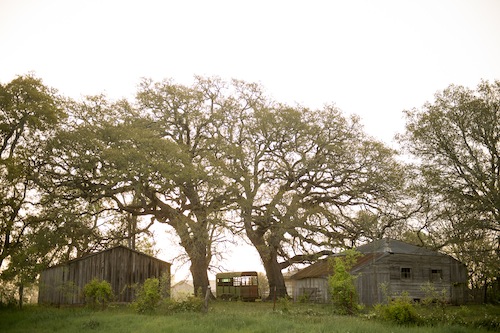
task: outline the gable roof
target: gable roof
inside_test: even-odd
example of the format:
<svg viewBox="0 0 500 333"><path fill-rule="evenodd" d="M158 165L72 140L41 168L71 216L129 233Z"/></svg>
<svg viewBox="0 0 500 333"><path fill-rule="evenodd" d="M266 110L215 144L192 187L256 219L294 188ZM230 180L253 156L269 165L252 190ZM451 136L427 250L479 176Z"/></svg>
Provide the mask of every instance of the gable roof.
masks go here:
<svg viewBox="0 0 500 333"><path fill-rule="evenodd" d="M330 258L337 256L341 256L338 254L321 260L301 270L290 277L290 279L300 280L306 278L325 278L333 274L332 266L330 262ZM386 254L380 253L368 253L364 255L359 257L356 263L353 267L353 271L357 269L362 267L368 263L377 260Z"/></svg>
<svg viewBox="0 0 500 333"><path fill-rule="evenodd" d="M376 253L405 254L428 255L436 256L437 255L445 255L435 251L433 251L423 247L417 246L411 244L396 240L387 238L376 240L367 244L357 247L356 250L362 253Z"/></svg>
<svg viewBox="0 0 500 333"><path fill-rule="evenodd" d="M171 263L165 261L157 258L150 255L130 248L126 246L120 245L118 245L113 247L97 252L86 254L80 257L69 260L70 261L61 262L55 265L48 267L47 269L55 268L56 267L69 265L79 261L85 260L90 258L94 256L100 255L104 253L113 251L117 250L121 250L130 252L135 253L141 256L150 258L151 259L164 264L171 266Z"/></svg>
<svg viewBox="0 0 500 333"><path fill-rule="evenodd" d="M367 244L358 247L355 249L363 254L363 255L359 257L355 265L353 266L352 271L355 271L371 263L376 261L380 258L390 254L408 254L434 256L445 256L444 254L421 247L392 239L384 238L385 239L376 240ZM333 271L328 258L319 261L301 270L290 277L296 280L307 278L324 278L332 274ZM343 255L341 253L333 256L333 257Z"/></svg>

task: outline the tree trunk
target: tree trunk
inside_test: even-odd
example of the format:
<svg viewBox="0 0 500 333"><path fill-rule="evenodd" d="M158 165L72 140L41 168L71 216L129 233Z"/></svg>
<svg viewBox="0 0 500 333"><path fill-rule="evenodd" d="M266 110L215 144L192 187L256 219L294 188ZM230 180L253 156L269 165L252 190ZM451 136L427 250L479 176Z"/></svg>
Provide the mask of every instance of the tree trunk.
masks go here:
<svg viewBox="0 0 500 333"><path fill-rule="evenodd" d="M136 250L136 241L137 225L138 217L139 216L128 213L126 218L127 222L127 233L128 233L127 237L128 247L134 250Z"/></svg>
<svg viewBox="0 0 500 333"><path fill-rule="evenodd" d="M265 260L261 257L266 273L269 284L270 293L267 300L272 300L276 298L284 298L288 296L285 283L284 277L281 270L281 265L278 263L276 255L272 255Z"/></svg>
<svg viewBox="0 0 500 333"><path fill-rule="evenodd" d="M208 273L207 271L208 265L207 261L210 260L206 257L202 258L193 258L192 256L190 269L193 279L194 295L202 297L206 295L209 284Z"/></svg>
<svg viewBox="0 0 500 333"><path fill-rule="evenodd" d="M488 301L488 296L487 298L488 290L488 284L487 280L485 280L483 290L483 303L487 303Z"/></svg>
<svg viewBox="0 0 500 333"><path fill-rule="evenodd" d="M278 261L277 249L271 246L268 246L263 238L251 233L250 234L249 238L257 250L263 263L269 285L269 289L270 293L267 300L272 300L276 298L283 298L288 296L284 279L282 272L280 263ZM247 234L248 236L248 229Z"/></svg>
<svg viewBox="0 0 500 333"><path fill-rule="evenodd" d="M23 283L20 283L19 286L19 308L21 309L23 308L24 292L24 287Z"/></svg>
<svg viewBox="0 0 500 333"><path fill-rule="evenodd" d="M268 244L264 238L265 232L255 230L252 226L252 221L251 208L247 207L243 211L245 231L247 236L258 252L263 264L269 284L269 295L267 300L273 300L276 298L284 298L288 296L285 283L280 264L278 261L278 253L276 247ZM279 244L278 240L273 242Z"/></svg>

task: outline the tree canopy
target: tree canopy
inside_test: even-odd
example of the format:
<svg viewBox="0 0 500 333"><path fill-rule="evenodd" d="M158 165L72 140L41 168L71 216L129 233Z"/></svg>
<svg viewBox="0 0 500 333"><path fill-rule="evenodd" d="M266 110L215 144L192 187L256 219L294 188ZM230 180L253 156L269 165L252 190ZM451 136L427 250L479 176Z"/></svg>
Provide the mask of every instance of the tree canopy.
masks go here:
<svg viewBox="0 0 500 333"><path fill-rule="evenodd" d="M43 154L45 141L53 135L59 123L65 118L65 114L60 104L56 91L45 86L40 79L28 75L18 77L6 85L0 85L0 268L5 261L7 268L2 273L2 279L13 280L21 287L24 283L32 283L36 276L38 266L44 262L45 255L50 247L51 238L41 238L49 223L38 213L44 209L38 194L44 191L37 186L36 180L40 165L44 163Z"/></svg>
<svg viewBox="0 0 500 333"><path fill-rule="evenodd" d="M237 205L240 227L259 253L267 274L272 298L275 289L279 297L286 294L282 270L295 263L313 261L337 248L346 246L346 240L355 241L370 234L369 228L356 228L353 224L363 213L386 218L394 222L399 214L392 216L389 208L398 198L397 193L401 193L404 169L394 160L395 152L365 135L357 118L346 119L337 108L330 106L318 110L268 103L262 100L259 91L254 91L252 95L247 95L247 109L243 112L233 114L231 133L223 137L220 147L228 147L222 158L225 162L226 175L238 186Z"/></svg>
<svg viewBox="0 0 500 333"><path fill-rule="evenodd" d="M493 257L496 264L488 264L489 270L496 265L495 272L487 275L498 277L500 272L500 161L500 81L489 82L483 81L474 89L453 85L435 95L435 102L427 103L420 109L416 109L406 112L407 120L406 133L400 137L408 151L415 157L418 170L414 189L420 201L422 215L419 216L420 229L426 231L434 245L454 249L456 256L470 263L477 263ZM481 274L480 270L475 269L470 266L477 274ZM477 241L482 243L479 251Z"/></svg>
<svg viewBox="0 0 500 333"><path fill-rule="evenodd" d="M145 79L139 84L135 100L111 101L104 95L86 97L76 102L61 96L29 74L0 87L0 261L2 281L14 281L20 288L32 282L43 267L117 244L126 244L133 247L148 241L148 229L155 223L168 224L189 260L196 292L205 293L209 284L208 275L213 259L230 234L244 238L256 248L265 269L272 296L287 296L282 270L297 263L308 263L336 251L384 237L405 238L420 245L444 249L459 259L475 264L477 285L486 285L499 276L500 224L500 82L482 82L475 90L453 85L436 94L435 101L407 112L406 132L398 137L414 163L403 162L398 152L366 134L358 117L346 117L334 104L313 110L299 105L288 105L272 100L258 84L217 78L196 77L192 85L182 85L170 80L156 81ZM481 260L478 253L488 253L489 261Z"/></svg>

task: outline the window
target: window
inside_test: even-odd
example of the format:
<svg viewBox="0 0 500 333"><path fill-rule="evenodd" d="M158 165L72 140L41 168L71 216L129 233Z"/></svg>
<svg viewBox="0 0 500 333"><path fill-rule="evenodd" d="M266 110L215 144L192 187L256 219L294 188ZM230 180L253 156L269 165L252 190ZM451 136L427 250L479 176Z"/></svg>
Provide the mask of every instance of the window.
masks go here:
<svg viewBox="0 0 500 333"><path fill-rule="evenodd" d="M401 279L411 279L412 277L411 272L411 268L401 268Z"/></svg>
<svg viewBox="0 0 500 333"><path fill-rule="evenodd" d="M220 286L231 286L232 284L232 279L230 278L219 278L217 282L217 285Z"/></svg>
<svg viewBox="0 0 500 333"><path fill-rule="evenodd" d="M257 282L257 277L255 276L242 276L241 279L241 285L246 286L255 285L259 284Z"/></svg>
<svg viewBox="0 0 500 333"><path fill-rule="evenodd" d="M430 280L432 282L437 282L441 281L443 277L442 270L440 269L431 269Z"/></svg>
<svg viewBox="0 0 500 333"><path fill-rule="evenodd" d="M234 277L233 280L233 286L241 286L241 277Z"/></svg>
<svg viewBox="0 0 500 333"><path fill-rule="evenodd" d="M314 287L310 288L300 288L299 291L299 295L301 300L308 301L316 301L320 300L320 296L321 297L319 288L315 288Z"/></svg>

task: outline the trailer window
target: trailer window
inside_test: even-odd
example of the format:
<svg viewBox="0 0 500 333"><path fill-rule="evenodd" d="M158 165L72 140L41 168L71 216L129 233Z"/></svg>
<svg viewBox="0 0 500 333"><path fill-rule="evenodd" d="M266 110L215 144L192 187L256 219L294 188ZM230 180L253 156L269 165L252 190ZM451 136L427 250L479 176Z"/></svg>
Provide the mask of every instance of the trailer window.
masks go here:
<svg viewBox="0 0 500 333"><path fill-rule="evenodd" d="M255 285L254 286L258 285L258 277L256 276L251 276L251 285Z"/></svg>
<svg viewBox="0 0 500 333"><path fill-rule="evenodd" d="M257 285L257 276L242 276L241 279L241 285L246 286Z"/></svg>
<svg viewBox="0 0 500 333"><path fill-rule="evenodd" d="M241 286L241 277L234 277L233 280L233 286Z"/></svg>
<svg viewBox="0 0 500 333"><path fill-rule="evenodd" d="M219 278L217 281L217 285L220 286L232 286L233 283L231 278Z"/></svg>

